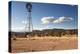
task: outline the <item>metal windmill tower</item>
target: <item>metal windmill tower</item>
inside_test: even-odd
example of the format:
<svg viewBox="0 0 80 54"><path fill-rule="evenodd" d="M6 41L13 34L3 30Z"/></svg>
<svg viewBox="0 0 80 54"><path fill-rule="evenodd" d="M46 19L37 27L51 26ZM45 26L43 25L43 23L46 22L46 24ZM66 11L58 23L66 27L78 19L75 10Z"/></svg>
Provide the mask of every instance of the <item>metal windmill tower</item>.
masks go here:
<svg viewBox="0 0 80 54"><path fill-rule="evenodd" d="M29 29L27 31L29 35L32 31L33 29L32 19L31 15L32 9L32 4L31 3L27 3L26 5L27 11L28 12L27 19L28 23L25 25L28 26L24 29Z"/></svg>

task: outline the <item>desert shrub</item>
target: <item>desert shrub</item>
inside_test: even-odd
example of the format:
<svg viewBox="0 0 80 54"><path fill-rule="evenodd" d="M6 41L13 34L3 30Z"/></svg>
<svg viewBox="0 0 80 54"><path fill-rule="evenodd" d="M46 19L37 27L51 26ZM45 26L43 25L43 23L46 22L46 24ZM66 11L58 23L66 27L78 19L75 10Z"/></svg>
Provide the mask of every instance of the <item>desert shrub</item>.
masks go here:
<svg viewBox="0 0 80 54"><path fill-rule="evenodd" d="M13 38L13 40L17 40L15 35Z"/></svg>

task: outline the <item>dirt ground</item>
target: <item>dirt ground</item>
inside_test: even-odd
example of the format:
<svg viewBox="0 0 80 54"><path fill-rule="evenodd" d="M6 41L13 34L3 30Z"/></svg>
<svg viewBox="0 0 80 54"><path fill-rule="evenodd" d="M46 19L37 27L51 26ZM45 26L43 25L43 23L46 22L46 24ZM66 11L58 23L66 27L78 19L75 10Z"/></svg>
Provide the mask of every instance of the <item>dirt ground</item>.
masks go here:
<svg viewBox="0 0 80 54"><path fill-rule="evenodd" d="M78 38L76 36L70 37L66 37L62 36L64 37L37 37L23 38L17 38L17 40L12 40L14 39L11 40L12 44L11 43L12 51L13 52L29 52L42 51L47 51L60 50L74 49L77 49L78 47Z"/></svg>

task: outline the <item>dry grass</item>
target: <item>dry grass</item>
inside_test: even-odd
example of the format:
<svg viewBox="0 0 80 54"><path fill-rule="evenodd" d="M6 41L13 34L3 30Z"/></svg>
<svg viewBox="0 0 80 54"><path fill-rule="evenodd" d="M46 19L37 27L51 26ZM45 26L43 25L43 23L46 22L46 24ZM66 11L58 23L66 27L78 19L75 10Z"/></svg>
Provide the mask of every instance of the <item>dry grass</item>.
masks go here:
<svg viewBox="0 0 80 54"><path fill-rule="evenodd" d="M78 46L78 38L76 36L70 37L66 37L62 36L64 37L38 37L24 38L17 38L17 40L12 40L12 46L11 44L12 48L12 52L29 52L40 51L53 50L59 50L72 49L77 49L78 48L77 44Z"/></svg>

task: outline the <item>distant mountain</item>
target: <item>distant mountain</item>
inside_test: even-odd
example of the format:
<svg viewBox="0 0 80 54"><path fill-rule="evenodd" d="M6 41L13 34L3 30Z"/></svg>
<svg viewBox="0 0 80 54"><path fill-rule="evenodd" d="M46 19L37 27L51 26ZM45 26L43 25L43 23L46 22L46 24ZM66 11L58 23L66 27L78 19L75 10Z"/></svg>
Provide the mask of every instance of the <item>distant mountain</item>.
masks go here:
<svg viewBox="0 0 80 54"><path fill-rule="evenodd" d="M42 30L33 30L33 31L29 33L30 32L8 32L11 33L12 37L13 35L18 36L21 37L19 36L23 37L21 36L25 37L24 36L29 34L33 36L37 35L40 36L46 36L44 35L49 36L59 36L69 34L69 35L78 34L78 29L43 29L45 30L40 31Z"/></svg>

